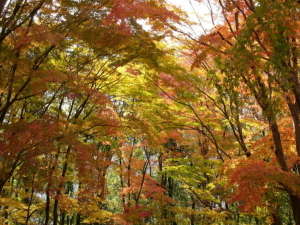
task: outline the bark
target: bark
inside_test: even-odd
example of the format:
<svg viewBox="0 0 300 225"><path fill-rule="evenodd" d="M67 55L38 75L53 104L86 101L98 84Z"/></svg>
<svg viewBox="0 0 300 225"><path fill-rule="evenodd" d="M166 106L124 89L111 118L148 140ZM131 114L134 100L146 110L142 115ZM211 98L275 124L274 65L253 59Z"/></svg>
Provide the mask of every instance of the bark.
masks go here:
<svg viewBox="0 0 300 225"><path fill-rule="evenodd" d="M194 214L191 214L190 221L191 225L195 225L195 218ZM196 206L195 200L194 199L192 195L191 194L192 205L192 209L195 210Z"/></svg>
<svg viewBox="0 0 300 225"><path fill-rule="evenodd" d="M1 179L0 180L0 195L2 193L4 186L7 180Z"/></svg>
<svg viewBox="0 0 300 225"><path fill-rule="evenodd" d="M58 221L58 211L59 197L61 193L61 189L63 188L64 182L61 182L58 188L58 190L56 194L53 210L53 225L57 225ZM65 158L65 162L63 166L62 177L63 178L65 178L66 173L68 166L68 159L71 148L72 147L68 147Z"/></svg>
<svg viewBox="0 0 300 225"><path fill-rule="evenodd" d="M292 206L293 215L295 222L296 225L300 225L300 198L297 196L290 194L291 208Z"/></svg>
<svg viewBox="0 0 300 225"><path fill-rule="evenodd" d="M276 121L272 120L269 120L269 125L272 132L273 141L275 146L275 154L278 162L282 170L287 171L288 171L288 169L284 156L279 129L277 124ZM300 225L300 199L299 197L294 195L287 187L286 189L289 195L294 218L296 225ZM279 223L275 223L275 225L280 224L282 223L277 222Z"/></svg>
<svg viewBox="0 0 300 225"><path fill-rule="evenodd" d="M295 132L296 152L297 151L298 156L300 156L300 111L296 104L291 103L293 102L288 102L288 106L293 120Z"/></svg>
<svg viewBox="0 0 300 225"><path fill-rule="evenodd" d="M271 214L273 215L271 215L273 219L273 221L271 225L282 225L282 222L280 216L278 214L278 208L276 208L276 211Z"/></svg>
<svg viewBox="0 0 300 225"><path fill-rule="evenodd" d="M32 187L29 201L27 209L27 212L25 225L28 225L30 218L32 214L30 212L33 199L34 195L34 190L35 192L34 187L34 183L35 177L34 175L32 182Z"/></svg>
<svg viewBox="0 0 300 225"><path fill-rule="evenodd" d="M48 225L50 216L50 200L49 185L46 192L46 200L45 215L45 221L44 225Z"/></svg>
<svg viewBox="0 0 300 225"><path fill-rule="evenodd" d="M54 205L53 208L53 225L57 225L58 219L58 199L55 199Z"/></svg>
<svg viewBox="0 0 300 225"><path fill-rule="evenodd" d="M81 218L80 214L77 214L76 223L76 225L80 225Z"/></svg>
<svg viewBox="0 0 300 225"><path fill-rule="evenodd" d="M269 125L272 132L273 140L275 147L275 152L277 160L282 170L287 171L288 171L288 169L284 156L282 145L281 141L280 134L277 123L274 121L270 121ZM296 225L300 225L300 198L297 196L296 196L287 189L287 191L289 195L294 218ZM282 223L275 223L276 225Z"/></svg>
<svg viewBox="0 0 300 225"><path fill-rule="evenodd" d="M4 8L6 4L7 0L1 0L0 3L0 16L1 16Z"/></svg>
<svg viewBox="0 0 300 225"><path fill-rule="evenodd" d="M45 221L44 225L48 225L49 224L50 214L50 205L51 201L50 196L50 188L52 184L52 176L56 167L58 160L60 152L59 149L55 156L55 161L51 168L49 179L46 191L46 198L45 215Z"/></svg>
<svg viewBox="0 0 300 225"><path fill-rule="evenodd" d="M285 159L284 155L283 150L280 133L279 130L277 123L277 122L271 119L269 119L269 126L272 133L272 135L275 151L276 158L282 170L287 171L288 171L288 168Z"/></svg>
<svg viewBox="0 0 300 225"><path fill-rule="evenodd" d="M66 215L64 211L61 215L60 224L60 225L64 225L65 223L65 219Z"/></svg>

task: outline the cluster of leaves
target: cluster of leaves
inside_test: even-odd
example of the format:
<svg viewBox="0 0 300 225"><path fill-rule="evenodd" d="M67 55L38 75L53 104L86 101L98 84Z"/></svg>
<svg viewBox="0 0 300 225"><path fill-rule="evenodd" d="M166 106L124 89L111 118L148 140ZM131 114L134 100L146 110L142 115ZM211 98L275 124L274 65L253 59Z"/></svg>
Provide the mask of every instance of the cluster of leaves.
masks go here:
<svg viewBox="0 0 300 225"><path fill-rule="evenodd" d="M0 0L0 224L49 225L111 224L130 225L157 224L165 225L226 224L300 224L300 185L299 181L300 127L299 34L299 0L207 0L213 27L196 38L174 24L186 23L179 10L162 0ZM181 43L174 45L169 43L171 33ZM194 0L201 5L204 1Z"/></svg>

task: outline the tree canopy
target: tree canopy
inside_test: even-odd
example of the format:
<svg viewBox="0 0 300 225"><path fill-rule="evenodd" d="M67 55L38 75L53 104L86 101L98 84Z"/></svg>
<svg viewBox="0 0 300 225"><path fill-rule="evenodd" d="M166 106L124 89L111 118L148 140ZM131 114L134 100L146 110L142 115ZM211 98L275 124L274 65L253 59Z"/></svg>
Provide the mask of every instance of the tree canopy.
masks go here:
<svg viewBox="0 0 300 225"><path fill-rule="evenodd" d="M189 13L166 0L0 0L0 224L7 225L232 225L300 225L300 118L299 31L300 2L295 0L188 0L197 19L191 19ZM208 14L200 11L201 7L208 8ZM204 25L209 19L211 26Z"/></svg>

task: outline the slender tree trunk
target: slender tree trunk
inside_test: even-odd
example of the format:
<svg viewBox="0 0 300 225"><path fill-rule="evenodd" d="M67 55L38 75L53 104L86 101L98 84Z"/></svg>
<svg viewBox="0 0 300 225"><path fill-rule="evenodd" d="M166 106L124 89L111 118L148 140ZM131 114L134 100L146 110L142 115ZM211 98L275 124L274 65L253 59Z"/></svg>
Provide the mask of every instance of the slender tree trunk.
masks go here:
<svg viewBox="0 0 300 225"><path fill-rule="evenodd" d="M60 224L60 225L64 225L65 223L65 219L66 215L64 211L61 215Z"/></svg>
<svg viewBox="0 0 300 225"><path fill-rule="evenodd" d="M1 15L6 4L7 0L0 0L0 17L1 19Z"/></svg>
<svg viewBox="0 0 300 225"><path fill-rule="evenodd" d="M49 189L49 185L48 185L46 193L46 199L45 214L45 221L44 225L48 225L50 216L50 196Z"/></svg>
<svg viewBox="0 0 300 225"><path fill-rule="evenodd" d="M53 225L57 225L58 219L58 199L56 198L54 203L53 210ZM57 198L59 195L56 195Z"/></svg>
<svg viewBox="0 0 300 225"><path fill-rule="evenodd" d="M61 188L63 188L64 182L65 181L63 181L59 184L58 191L57 190L56 195L53 210L53 225L57 225L58 221L58 211L59 197L61 193ZM70 145L67 149L66 155L65 157L65 161L63 166L62 177L64 180L65 177L68 165L68 159L71 148Z"/></svg>
<svg viewBox="0 0 300 225"><path fill-rule="evenodd" d="M190 219L190 221L191 225L195 225L195 217L193 213L192 212ZM192 210L195 210L196 206L195 201L192 195L191 194L192 206Z"/></svg>
<svg viewBox="0 0 300 225"><path fill-rule="evenodd" d="M25 224L28 225L30 217L31 217L31 213L30 212L33 199L34 195L34 183L35 175L33 176L32 185L31 193L27 209L26 221Z"/></svg>
<svg viewBox="0 0 300 225"><path fill-rule="evenodd" d="M49 179L46 191L46 199L45 216L45 221L44 225L48 225L49 224L50 214L50 205L51 201L50 196L50 190L52 183L52 174L53 174L57 164L60 152L59 149L58 150L55 156L55 160L54 163L51 168Z"/></svg>
<svg viewBox="0 0 300 225"><path fill-rule="evenodd" d="M300 198L297 196L290 194L290 198L293 214L293 215L296 225L300 225Z"/></svg>
<svg viewBox="0 0 300 225"><path fill-rule="evenodd" d="M122 164L122 160L120 155L119 161L120 175L119 174L120 180L121 189L123 190L124 186L123 171ZM124 194L123 196L122 194L122 202L123 210L125 210L126 203L125 198Z"/></svg>
<svg viewBox="0 0 300 225"><path fill-rule="evenodd" d="M66 225L69 225L70 223L70 216L67 215L66 221Z"/></svg>
<svg viewBox="0 0 300 225"><path fill-rule="evenodd" d="M273 140L275 147L275 153L277 160L280 165L282 170L287 171L288 171L288 169L284 156L282 145L281 141L280 134L277 123L273 121L270 121L269 125L272 132ZM291 193L291 191L287 190L287 191L289 195L292 209L295 222L296 222L296 225L300 225L300 198Z"/></svg>
<svg viewBox="0 0 300 225"><path fill-rule="evenodd" d="M2 192L5 184L6 182L6 180L0 179L0 196Z"/></svg>
<svg viewBox="0 0 300 225"><path fill-rule="evenodd" d="M81 218L80 214L77 214L76 221L76 225L80 225L81 219Z"/></svg>
<svg viewBox="0 0 300 225"><path fill-rule="evenodd" d="M291 114L292 116L293 122L294 124L295 134L296 150L299 157L300 155L300 111L296 104L291 103L293 102L288 102L288 106Z"/></svg>
<svg viewBox="0 0 300 225"><path fill-rule="evenodd" d="M279 215L278 214L278 206L277 206L271 215L273 219L273 221L271 225L281 225L283 224Z"/></svg>
<svg viewBox="0 0 300 225"><path fill-rule="evenodd" d="M272 133L273 140L275 151L276 158L282 170L287 171L288 171L288 168L285 159L282 145L281 138L279 130L277 123L277 122L272 119L269 118L269 126Z"/></svg>

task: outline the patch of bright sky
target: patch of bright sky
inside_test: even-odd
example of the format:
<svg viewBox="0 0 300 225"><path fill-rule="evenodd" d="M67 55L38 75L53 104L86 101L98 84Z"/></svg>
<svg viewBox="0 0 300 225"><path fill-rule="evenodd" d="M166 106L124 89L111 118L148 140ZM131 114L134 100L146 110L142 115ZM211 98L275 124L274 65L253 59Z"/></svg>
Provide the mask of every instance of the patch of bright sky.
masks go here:
<svg viewBox="0 0 300 225"><path fill-rule="evenodd" d="M209 0L202 0L201 2L196 0L167 0L168 3L174 5L179 8L186 13L190 21L191 21L195 24L182 26L180 27L183 31L188 33L194 37L198 37L208 31L212 28L217 24L219 20L216 18L216 14L217 10L216 6L212 5ZM213 19L212 18L212 12L214 12Z"/></svg>

